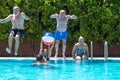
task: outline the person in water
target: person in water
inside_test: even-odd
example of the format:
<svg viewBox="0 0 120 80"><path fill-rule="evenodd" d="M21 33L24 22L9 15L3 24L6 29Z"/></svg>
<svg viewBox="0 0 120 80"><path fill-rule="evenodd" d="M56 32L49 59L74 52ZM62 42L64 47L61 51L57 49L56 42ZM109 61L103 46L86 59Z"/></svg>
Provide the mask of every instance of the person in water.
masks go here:
<svg viewBox="0 0 120 80"><path fill-rule="evenodd" d="M77 60L81 60L88 59L89 55L88 46L84 41L84 38L81 36L80 36L77 43L73 46L72 53L73 59Z"/></svg>
<svg viewBox="0 0 120 80"><path fill-rule="evenodd" d="M43 49L43 45L44 43L42 39L41 38L41 42L40 47L41 47L39 53L37 55L36 59L37 63L36 61L35 65L39 65L43 63L48 63L50 59L52 50L54 46L54 43L50 45L47 45L48 49L47 48Z"/></svg>

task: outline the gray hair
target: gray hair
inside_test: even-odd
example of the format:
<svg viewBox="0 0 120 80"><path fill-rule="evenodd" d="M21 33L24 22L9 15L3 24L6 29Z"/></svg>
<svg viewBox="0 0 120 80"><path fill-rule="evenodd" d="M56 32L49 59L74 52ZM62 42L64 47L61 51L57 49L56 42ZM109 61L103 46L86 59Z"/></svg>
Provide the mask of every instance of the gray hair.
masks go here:
<svg viewBox="0 0 120 80"><path fill-rule="evenodd" d="M19 10L21 9L17 6L14 6L13 9L19 9Z"/></svg>
<svg viewBox="0 0 120 80"><path fill-rule="evenodd" d="M84 40L84 39L81 35L78 40L78 42L81 38L82 39Z"/></svg>

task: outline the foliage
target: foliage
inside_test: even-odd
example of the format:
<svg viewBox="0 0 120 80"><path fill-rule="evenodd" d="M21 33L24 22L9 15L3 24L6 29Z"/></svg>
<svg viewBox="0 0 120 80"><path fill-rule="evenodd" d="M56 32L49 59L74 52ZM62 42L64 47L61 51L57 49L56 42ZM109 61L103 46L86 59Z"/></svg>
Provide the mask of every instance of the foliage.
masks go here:
<svg viewBox="0 0 120 80"><path fill-rule="evenodd" d="M27 37L29 41L32 41L39 42L40 39L43 33L48 32L52 32L54 33L56 26L56 20L50 19L50 15L57 13L62 9L66 10L66 14L70 14L71 15L73 14L77 16L77 20L69 20L68 25L68 33L69 31L68 43L73 45L78 39L78 38L81 34L85 39L85 40L88 44L91 41L99 41L101 42L108 41L109 44L120 44L120 36L119 38L120 32L120 1L118 0L1 0L0 3L0 18L4 18L8 16L11 12L12 14L12 8L16 5L18 5L20 7L21 11L25 12L31 19L30 21L25 22L25 28L26 32L25 36ZM5 24L0 24L0 41L7 41L8 34L11 27L11 23L9 22Z"/></svg>

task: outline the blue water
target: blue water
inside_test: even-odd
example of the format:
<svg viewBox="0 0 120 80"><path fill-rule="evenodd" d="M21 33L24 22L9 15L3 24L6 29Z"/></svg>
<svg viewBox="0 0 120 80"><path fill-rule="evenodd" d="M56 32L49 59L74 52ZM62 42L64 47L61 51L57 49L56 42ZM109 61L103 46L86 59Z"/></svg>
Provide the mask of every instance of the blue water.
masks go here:
<svg viewBox="0 0 120 80"><path fill-rule="evenodd" d="M34 64L35 60L28 60L30 59L24 60L19 60L11 59L13 60L2 59L4 60L0 60L0 80L120 80L120 60L107 60L109 61L101 60L92 60L80 61L80 62L72 60L51 60L49 64L47 65L43 64L39 66L36 66L32 64L33 62Z"/></svg>

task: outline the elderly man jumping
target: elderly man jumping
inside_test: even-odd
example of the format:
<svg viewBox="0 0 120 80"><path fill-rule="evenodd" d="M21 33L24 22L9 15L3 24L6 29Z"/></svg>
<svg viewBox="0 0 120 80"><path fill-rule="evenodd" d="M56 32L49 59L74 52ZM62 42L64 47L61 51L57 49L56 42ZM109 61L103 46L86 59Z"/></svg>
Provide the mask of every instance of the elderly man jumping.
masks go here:
<svg viewBox="0 0 120 80"><path fill-rule="evenodd" d="M66 45L66 41L68 34L67 27L67 23L69 19L74 19L78 18L74 15L67 15L65 14L65 10L60 10L60 13L58 14L54 14L49 17L54 18L57 20L57 24L56 28L57 26L55 33L56 42L55 47L56 51L55 56L56 58L58 56L59 42L61 39L62 41L62 46L63 44L62 49L62 53L64 60L65 58Z"/></svg>
<svg viewBox="0 0 120 80"><path fill-rule="evenodd" d="M26 13L20 12L20 8L18 6L14 6L16 7L13 7L13 14L11 14L6 18L4 19L0 19L1 24L2 23L5 23L9 21L11 21L12 25L12 28L9 35L8 43L9 47L7 49L6 47L6 52L10 54L12 50L12 46L13 38L15 38L15 50L14 55L17 56L18 55L18 51L20 40L19 42L20 38L22 38L24 34L24 20L29 20L29 17L24 14Z"/></svg>

